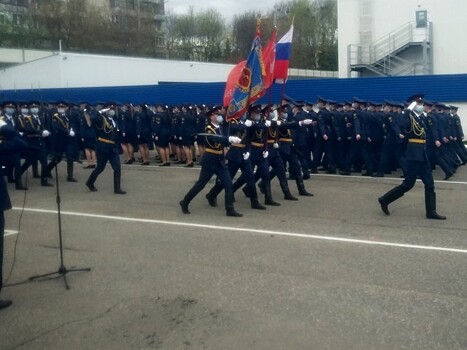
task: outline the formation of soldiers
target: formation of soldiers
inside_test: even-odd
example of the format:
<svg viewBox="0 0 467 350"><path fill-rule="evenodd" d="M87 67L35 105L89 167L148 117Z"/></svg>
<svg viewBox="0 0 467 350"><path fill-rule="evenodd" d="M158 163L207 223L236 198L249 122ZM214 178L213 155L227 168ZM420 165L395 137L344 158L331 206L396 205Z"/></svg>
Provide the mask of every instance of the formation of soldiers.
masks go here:
<svg viewBox="0 0 467 350"><path fill-rule="evenodd" d="M244 174L234 190L246 184L250 193L254 183L261 178L261 189L268 197L266 203L272 203L267 178L277 176L286 199L291 197L279 163L284 164L290 178L297 180L299 193L305 193L303 181L319 171L334 174L349 175L353 172L368 176L382 177L400 168L404 174L406 170L405 152L407 140L403 128L405 103L390 101L377 103L356 98L341 103L320 97L315 102L299 101L286 97L279 106L251 106L246 114L234 126L224 120L220 123L226 135L238 135L247 139L241 153L253 155L256 148L267 153L266 162L251 159L254 175L253 179ZM65 155L67 164L67 181L75 182L73 167L85 155L87 168L96 168L96 129L86 117L102 114L105 109L103 104L90 105L86 103L73 104L62 101L48 104L32 101L25 103L4 100L1 104L0 118L15 128L28 143L30 149L6 163L8 180L15 183L17 190L25 190L21 175L31 166L33 170L33 177L40 178L41 186L51 186L52 171ZM208 142L207 137L198 135L205 133L214 109L225 116L225 109L217 106L193 105L168 106L164 105L133 105L128 103L115 106L114 124L117 132L116 142L124 164L139 164L143 166L151 164L150 151L156 149L158 165L183 164L187 167L194 167L197 157L203 158ZM439 164L445 175L445 180L452 177L459 165L467 163L467 153L463 143L464 136L457 107L426 101L430 108L426 114L428 131L426 147L432 168ZM254 124L247 130L235 131L249 119ZM275 153L283 148L286 143L289 149ZM135 159L135 152L139 153L140 159ZM231 168L231 177L236 174ZM38 163L42 166L39 173Z"/></svg>

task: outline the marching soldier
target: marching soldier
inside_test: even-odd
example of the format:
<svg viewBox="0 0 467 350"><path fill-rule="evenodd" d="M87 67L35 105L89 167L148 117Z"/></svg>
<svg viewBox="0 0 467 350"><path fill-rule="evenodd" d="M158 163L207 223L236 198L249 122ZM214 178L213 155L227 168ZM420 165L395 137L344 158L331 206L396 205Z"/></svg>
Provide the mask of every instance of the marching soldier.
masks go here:
<svg viewBox="0 0 467 350"><path fill-rule="evenodd" d="M53 147L52 145L53 156L47 167L47 175L50 179L52 177L51 172L62 160L64 152L66 154L67 170L67 182L78 182L73 176L73 168L75 152L73 139L76 135L75 131L70 123L68 112L68 104L62 100L57 103L57 112L52 115L52 125Z"/></svg>
<svg viewBox="0 0 467 350"><path fill-rule="evenodd" d="M127 193L121 189L121 168L119 152L119 129L118 122L116 119L116 103L110 102L104 105L105 109L91 115L87 115L88 120L90 119L96 130L97 142L96 148L97 166L90 175L86 183L86 185L91 192L96 192L97 189L94 185L97 178L104 170L108 161L110 163L113 170L114 193L116 194L123 195Z"/></svg>
<svg viewBox="0 0 467 350"><path fill-rule="evenodd" d="M19 120L20 129L28 145L28 149L25 153L25 160L21 167L21 175L32 165L38 161L41 165L41 173L40 177L42 186L53 186L48 183L47 172L47 154L45 140L51 134L49 130L45 129L44 124L40 119L39 114L39 103L34 101L29 104L29 109L31 113L28 115L22 115Z"/></svg>
<svg viewBox="0 0 467 350"><path fill-rule="evenodd" d="M427 135L426 116L422 102L422 95L415 95L410 98L411 103L404 114L406 117L406 123L404 129L405 135L408 141L406 154L407 160L407 170L404 180L402 184L392 189L378 199L382 210L387 215L391 215L388 208L389 204L400 198L414 186L418 175L425 185L425 201L426 215L427 219L446 220L445 216L439 215L436 211L436 196L434 182L431 167L426 150L426 139ZM431 108L426 103L425 112Z"/></svg>
<svg viewBox="0 0 467 350"><path fill-rule="evenodd" d="M223 119L218 107L214 107L206 114L210 120L205 129L206 137L206 151L201 161L201 171L198 180L179 203L183 214L190 214L189 208L189 204L206 185L215 173L224 188L225 198L225 208L227 216L236 217L244 216L237 212L234 207L234 198L231 178L225 163L224 152L224 148L230 144L237 144L241 142L241 139L235 136L224 136L220 125Z"/></svg>

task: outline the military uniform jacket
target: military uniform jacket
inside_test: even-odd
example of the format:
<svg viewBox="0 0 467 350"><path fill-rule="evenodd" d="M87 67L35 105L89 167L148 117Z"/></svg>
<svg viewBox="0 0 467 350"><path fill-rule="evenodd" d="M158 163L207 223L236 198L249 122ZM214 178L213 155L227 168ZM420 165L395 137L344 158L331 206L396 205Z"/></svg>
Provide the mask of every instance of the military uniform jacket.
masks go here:
<svg viewBox="0 0 467 350"><path fill-rule="evenodd" d="M294 145L291 131L295 129L300 128L299 122L293 121L291 122L282 122L280 126L278 128L278 136L279 146L280 152L285 153L283 154L289 155L291 152Z"/></svg>
<svg viewBox="0 0 467 350"><path fill-rule="evenodd" d="M91 117L92 123L96 130L96 134L97 140L96 150L107 152L119 152L119 133L118 122L115 118L111 119L106 116L100 114L96 114Z"/></svg>
<svg viewBox="0 0 467 350"><path fill-rule="evenodd" d="M229 142L228 137L223 135L222 128L211 123L208 123L205 128L205 132L206 136L204 136L206 145L205 152L201 160L201 166L207 168L214 169L225 168L224 151L224 147L228 146Z"/></svg>
<svg viewBox="0 0 467 350"><path fill-rule="evenodd" d="M243 153L249 152L249 148L246 143L247 143L246 136L248 127L241 123L237 120L232 120L229 122L230 134L232 136L240 137L241 141L239 144L232 144L226 154L226 159L230 161L238 164L242 164L245 160L243 158Z"/></svg>
<svg viewBox="0 0 467 350"><path fill-rule="evenodd" d="M0 211L11 209L11 204L7 189L7 186L4 180L3 171L1 165L8 163L11 157L20 152L26 148L26 144L19 135L17 131L10 126L5 126L0 129Z"/></svg>
<svg viewBox="0 0 467 350"><path fill-rule="evenodd" d="M454 127L455 131L454 136L457 137L458 140L462 140L464 138L464 134L460 118L457 113L454 116L453 114L454 123Z"/></svg>
<svg viewBox="0 0 467 350"><path fill-rule="evenodd" d="M335 125L336 123L335 118L333 113L329 111L325 108L321 108L318 113L319 126L320 128L321 135L327 135L329 140L334 140L337 138L335 130Z"/></svg>
<svg viewBox="0 0 467 350"><path fill-rule="evenodd" d="M19 119L20 131L23 132L26 142L31 145L38 146L43 144L42 139L42 134L44 130L43 124L40 120L39 116L35 117L31 115L23 116Z"/></svg>
<svg viewBox="0 0 467 350"><path fill-rule="evenodd" d="M404 130L407 141L406 157L408 161L428 162L426 147L427 127L425 122L426 120L422 113L419 117L413 112L406 110L404 114L406 117L406 126Z"/></svg>
<svg viewBox="0 0 467 350"><path fill-rule="evenodd" d="M394 113L385 113L382 118L383 118L383 123L385 134L385 139L387 143L401 143L402 141L399 135L402 134L397 119L393 114Z"/></svg>
<svg viewBox="0 0 467 350"><path fill-rule="evenodd" d="M265 143L267 135L266 134L268 129L265 125L263 121L258 122L253 122L252 126L248 128L247 135L247 143L250 149L250 158L253 160L258 160L262 158L262 153L265 149Z"/></svg>
<svg viewBox="0 0 467 350"><path fill-rule="evenodd" d="M437 115L435 113L431 112L426 115L425 120L427 128L426 133L427 131L427 138L426 136L427 144L430 146L434 145L436 141L440 141L440 137L439 132Z"/></svg>

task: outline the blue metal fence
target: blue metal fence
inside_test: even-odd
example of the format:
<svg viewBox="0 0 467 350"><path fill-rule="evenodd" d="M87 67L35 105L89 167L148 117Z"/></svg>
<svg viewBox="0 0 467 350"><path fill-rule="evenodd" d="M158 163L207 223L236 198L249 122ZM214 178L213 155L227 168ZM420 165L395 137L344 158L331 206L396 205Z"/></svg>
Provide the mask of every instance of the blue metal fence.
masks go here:
<svg viewBox="0 0 467 350"><path fill-rule="evenodd" d="M382 101L386 99L397 101L404 101L407 97L416 93L424 93L427 99L435 101L467 102L467 74L459 74L455 75L441 75L340 79L323 79L289 80L284 92L295 99L313 101L319 96L338 101L350 100L355 96L374 101ZM84 101L91 103L110 101L116 101L120 103L131 102L135 104L144 103L160 103L172 105L186 103L220 104L222 100L225 83L172 83L167 84L136 86L70 88L31 90L8 90L0 91L0 100L13 100L20 101L39 100L43 102L55 101L62 99L76 103ZM282 85L274 85L271 92L261 99L263 103L278 103L282 90Z"/></svg>

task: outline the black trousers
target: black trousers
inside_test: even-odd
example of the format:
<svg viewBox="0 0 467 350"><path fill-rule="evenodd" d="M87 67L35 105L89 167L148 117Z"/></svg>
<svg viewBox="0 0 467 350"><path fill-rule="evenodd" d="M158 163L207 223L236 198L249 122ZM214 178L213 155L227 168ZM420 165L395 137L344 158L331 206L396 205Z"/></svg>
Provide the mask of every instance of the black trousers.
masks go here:
<svg viewBox="0 0 467 350"><path fill-rule="evenodd" d="M432 174L431 165L429 161L422 162L416 161L412 161L408 160L407 165L407 170L405 174L405 178L402 185L403 185L405 192L409 191L415 185L417 177L420 177L424 185L425 189L425 193L434 193L434 182Z"/></svg>
<svg viewBox="0 0 467 350"><path fill-rule="evenodd" d="M4 245L4 231L5 225L4 210L0 211L0 293L3 285L3 265Z"/></svg>
<svg viewBox="0 0 467 350"><path fill-rule="evenodd" d="M96 167L91 174L87 182L89 184L94 185L97 178L104 170L108 161L110 163L114 173L114 177L120 178L121 174L121 166L118 148L117 147L107 148L102 148L104 149L98 147L96 151L97 164Z"/></svg>
<svg viewBox="0 0 467 350"><path fill-rule="evenodd" d="M224 189L225 197L225 209L228 211L233 209L233 202L234 198L232 182L228 169L224 166L205 166L207 167L202 166L200 174L197 181L184 197L184 202L188 204L195 198L198 193L202 191L209 181L216 174L218 179Z"/></svg>

